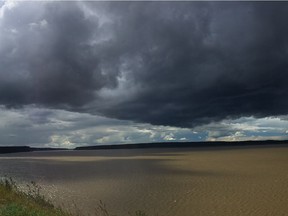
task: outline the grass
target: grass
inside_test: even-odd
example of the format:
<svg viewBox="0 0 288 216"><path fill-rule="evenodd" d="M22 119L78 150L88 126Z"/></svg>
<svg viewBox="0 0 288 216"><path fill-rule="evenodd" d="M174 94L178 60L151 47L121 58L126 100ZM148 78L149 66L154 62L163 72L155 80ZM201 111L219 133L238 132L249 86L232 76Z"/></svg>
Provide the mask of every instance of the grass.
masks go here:
<svg viewBox="0 0 288 216"><path fill-rule="evenodd" d="M45 199L45 197L40 194L40 188L35 182L31 182L31 183L27 185L28 190L25 193L20 190L15 182L10 178L5 178L0 181L0 216L71 216L71 214L67 213L61 209L55 207L49 200Z"/></svg>
<svg viewBox="0 0 288 216"><path fill-rule="evenodd" d="M45 198L41 193L41 187L34 182L27 184L27 191L23 192L12 178L6 178L6 177L0 180L0 216L83 216L76 206L75 208L78 212L73 214L53 205L52 202ZM116 216L109 213L104 202L100 201L96 210L95 211L95 216ZM143 211L137 211L133 214L129 213L128 216L147 216Z"/></svg>

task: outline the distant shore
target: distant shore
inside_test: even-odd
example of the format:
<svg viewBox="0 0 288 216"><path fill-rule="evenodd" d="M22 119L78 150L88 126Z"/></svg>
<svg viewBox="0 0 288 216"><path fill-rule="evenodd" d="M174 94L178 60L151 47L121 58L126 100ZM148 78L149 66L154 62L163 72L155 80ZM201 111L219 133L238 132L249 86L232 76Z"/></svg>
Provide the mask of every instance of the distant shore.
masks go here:
<svg viewBox="0 0 288 216"><path fill-rule="evenodd" d="M264 140L260 141L242 141L226 142L222 141L200 142L167 142L145 143L125 144L103 145L89 146L85 146L77 147L71 150L87 150L120 149L139 149L162 148L197 148L230 147L234 147L257 146L280 145L288 145L288 140ZM0 154L9 153L25 152L40 151L49 151L66 150L70 150L72 149L60 148L38 148L26 146L2 146L0 149Z"/></svg>
<svg viewBox="0 0 288 216"><path fill-rule="evenodd" d="M88 150L109 149L134 149L155 148L196 148L217 147L231 147L252 146L257 146L278 145L283 145L288 144L288 140L274 141L276 140L265 140L261 141L244 141L226 142L222 141L200 142L167 142L149 143L127 144L110 145L106 145L88 146L76 147L75 150Z"/></svg>
<svg viewBox="0 0 288 216"><path fill-rule="evenodd" d="M64 150L69 150L65 148L37 148L26 146L0 146L0 154L11 153L24 152L41 151L47 151Z"/></svg>

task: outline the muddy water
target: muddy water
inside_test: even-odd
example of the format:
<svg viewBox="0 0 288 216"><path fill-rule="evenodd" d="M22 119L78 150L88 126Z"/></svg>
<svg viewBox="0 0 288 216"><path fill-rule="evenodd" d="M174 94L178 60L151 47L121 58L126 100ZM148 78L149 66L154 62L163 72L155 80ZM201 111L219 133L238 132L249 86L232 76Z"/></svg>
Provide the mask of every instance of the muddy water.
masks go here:
<svg viewBox="0 0 288 216"><path fill-rule="evenodd" d="M150 215L169 216L217 215L222 216L227 215L231 216L256 215L288 215L288 147L283 147L247 148L222 148L217 150L213 149L183 149L115 150L80 151L54 152L37 152L0 155L0 175L12 176L20 182L35 181L43 187L43 193L54 201L57 205L61 205L74 211L74 203L84 216L93 213L101 199L107 206L111 213L121 216L139 209L143 210Z"/></svg>

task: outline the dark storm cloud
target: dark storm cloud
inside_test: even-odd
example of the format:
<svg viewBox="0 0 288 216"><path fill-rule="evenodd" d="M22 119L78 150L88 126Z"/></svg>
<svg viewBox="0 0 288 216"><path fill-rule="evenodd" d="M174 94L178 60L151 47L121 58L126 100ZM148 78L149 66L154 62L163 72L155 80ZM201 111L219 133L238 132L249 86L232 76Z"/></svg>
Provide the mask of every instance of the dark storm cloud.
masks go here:
<svg viewBox="0 0 288 216"><path fill-rule="evenodd" d="M155 124L188 127L219 120L247 116L261 117L288 114L288 74L287 70L288 30L286 23L288 19L288 4L284 2L116 2L36 3L20 3L12 9L3 9L0 24L0 77L0 103L9 106L33 104L101 114L105 116Z"/></svg>
<svg viewBox="0 0 288 216"><path fill-rule="evenodd" d="M93 92L98 90L104 86L111 86L115 85L115 75L103 74L102 75L98 47L92 47L88 44L95 34L102 30L99 26L97 18L90 20L86 18L84 13L77 4L72 2L68 4L59 2L49 3L22 2L10 9L6 10L1 21L1 61L0 59L1 75L0 100L2 104L14 106L34 103L55 106L62 105L77 106L85 103L93 99Z"/></svg>

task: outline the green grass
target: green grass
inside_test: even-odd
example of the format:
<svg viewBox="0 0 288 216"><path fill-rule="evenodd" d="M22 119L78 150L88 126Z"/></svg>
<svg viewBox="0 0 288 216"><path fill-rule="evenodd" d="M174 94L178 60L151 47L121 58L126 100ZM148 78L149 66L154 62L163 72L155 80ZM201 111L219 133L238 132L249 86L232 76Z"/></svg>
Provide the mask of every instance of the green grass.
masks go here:
<svg viewBox="0 0 288 216"><path fill-rule="evenodd" d="M49 201L45 199L45 197L40 194L40 187L33 182L31 184L27 185L28 189L26 193L20 191L18 187L14 181L10 178L5 178L0 181L0 216L71 216L71 214L64 212L62 209L54 207L54 205Z"/></svg>
<svg viewBox="0 0 288 216"><path fill-rule="evenodd" d="M0 216L83 216L79 210L73 214L66 211L58 207L56 207L40 193L42 188L34 182L27 184L27 191L25 192L19 189L19 188L14 180L10 178L4 178L0 180ZM109 213L104 203L100 200L98 207L95 211L95 216L116 216ZM143 211L137 211L133 214L129 213L128 216L147 216Z"/></svg>

